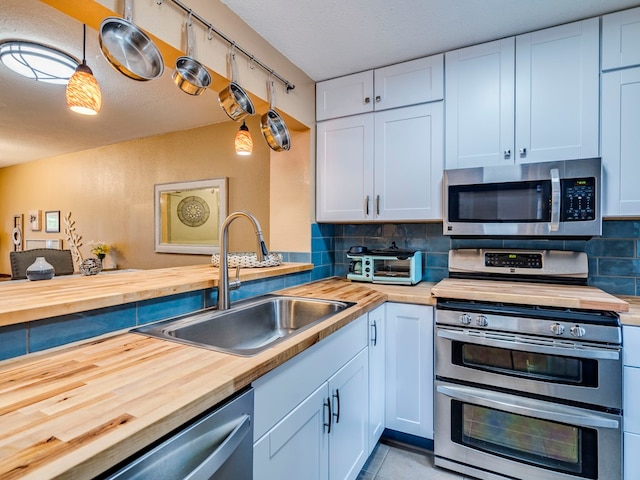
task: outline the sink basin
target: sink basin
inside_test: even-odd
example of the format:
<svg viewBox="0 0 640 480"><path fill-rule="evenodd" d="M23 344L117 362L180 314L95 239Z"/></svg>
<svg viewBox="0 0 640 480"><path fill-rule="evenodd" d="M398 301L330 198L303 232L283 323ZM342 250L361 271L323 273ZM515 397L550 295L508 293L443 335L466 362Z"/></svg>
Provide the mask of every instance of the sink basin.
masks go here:
<svg viewBox="0 0 640 480"><path fill-rule="evenodd" d="M235 303L230 309L221 311L210 309L136 328L132 332L243 356L252 356L312 326L355 304L348 302L275 295L267 295Z"/></svg>

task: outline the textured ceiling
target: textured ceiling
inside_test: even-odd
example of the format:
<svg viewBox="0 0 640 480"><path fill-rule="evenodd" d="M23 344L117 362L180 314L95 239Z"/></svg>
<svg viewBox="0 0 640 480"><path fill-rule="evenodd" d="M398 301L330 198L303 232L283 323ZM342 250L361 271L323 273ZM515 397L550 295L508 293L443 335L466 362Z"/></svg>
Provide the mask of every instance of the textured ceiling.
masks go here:
<svg viewBox="0 0 640 480"><path fill-rule="evenodd" d="M313 79L318 81L557 24L639 5L639 0L270 0L222 0L264 38ZM103 109L97 117L79 116L65 108L64 86L45 84L22 78L0 64L0 167L168 132L187 129L228 120L218 105L216 93L208 89L202 96L192 97L180 91L171 81L171 69L167 68L160 79L149 82L136 82L115 71L100 54L97 31L88 29L87 62L99 80L103 96ZM37 0L0 0L0 40L15 38L43 42L81 58L82 24Z"/></svg>

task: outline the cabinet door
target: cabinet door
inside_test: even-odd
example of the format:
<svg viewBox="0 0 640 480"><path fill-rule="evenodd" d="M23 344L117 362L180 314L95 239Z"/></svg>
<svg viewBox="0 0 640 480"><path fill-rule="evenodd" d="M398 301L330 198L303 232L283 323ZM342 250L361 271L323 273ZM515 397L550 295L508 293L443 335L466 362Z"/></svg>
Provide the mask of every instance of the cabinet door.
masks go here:
<svg viewBox="0 0 640 480"><path fill-rule="evenodd" d="M602 71L618 68L640 65L640 32L640 8L636 8L606 15L602 17Z"/></svg>
<svg viewBox="0 0 640 480"><path fill-rule="evenodd" d="M318 121L350 115L369 112L373 111L373 71L368 71L316 83L316 118Z"/></svg>
<svg viewBox="0 0 640 480"><path fill-rule="evenodd" d="M383 433L385 426L385 354L386 347L385 324L385 304L368 313L369 329L369 345L368 349L369 355L369 430L368 453L372 451Z"/></svg>
<svg viewBox="0 0 640 480"><path fill-rule="evenodd" d="M640 162L638 162L638 153L640 149L640 136L637 129L640 124L640 67L626 70L609 72L602 75L602 114L601 123L602 145L602 157L604 173L603 186L603 216L640 215L640 190L637 185L640 177Z"/></svg>
<svg viewBox="0 0 640 480"><path fill-rule="evenodd" d="M514 38L509 38L445 53L446 75L446 123L445 162L446 168L458 168L510 164L514 163L513 147L514 137Z"/></svg>
<svg viewBox="0 0 640 480"><path fill-rule="evenodd" d="M425 438L433 439L433 308L428 306L390 303L386 303L386 332L387 336L386 363L386 427L401 432Z"/></svg>
<svg viewBox="0 0 640 480"><path fill-rule="evenodd" d="M624 480L637 480L640 475L640 458L637 453L640 452L640 435L636 435L628 433L624 433Z"/></svg>
<svg viewBox="0 0 640 480"><path fill-rule="evenodd" d="M332 404L332 423L329 444L329 479L334 480L355 480L368 457L368 354L367 349L363 349L328 381ZM288 478L306 478L308 477L292 476Z"/></svg>
<svg viewBox="0 0 640 480"><path fill-rule="evenodd" d="M381 110L419 104L443 99L443 81L444 77L443 66L443 54L422 58L374 70L374 110Z"/></svg>
<svg viewBox="0 0 640 480"><path fill-rule="evenodd" d="M254 445L254 480L286 480L295 479L328 480L328 447L329 437L325 424L328 420L328 402L329 394L328 387L325 383L309 396L259 440Z"/></svg>
<svg viewBox="0 0 640 480"><path fill-rule="evenodd" d="M516 40L516 121L515 153L517 162L536 162L596 157L599 153L598 137L599 59L599 18L595 18L518 36Z"/></svg>
<svg viewBox="0 0 640 480"><path fill-rule="evenodd" d="M442 217L441 209L443 160L443 114L441 102L426 104L375 113L375 163L374 174L375 182L373 207L376 220L417 220L438 219Z"/></svg>
<svg viewBox="0 0 640 480"><path fill-rule="evenodd" d="M317 173L316 177L317 221L360 221L373 219L373 175L374 121L373 114L365 114L317 123Z"/></svg>

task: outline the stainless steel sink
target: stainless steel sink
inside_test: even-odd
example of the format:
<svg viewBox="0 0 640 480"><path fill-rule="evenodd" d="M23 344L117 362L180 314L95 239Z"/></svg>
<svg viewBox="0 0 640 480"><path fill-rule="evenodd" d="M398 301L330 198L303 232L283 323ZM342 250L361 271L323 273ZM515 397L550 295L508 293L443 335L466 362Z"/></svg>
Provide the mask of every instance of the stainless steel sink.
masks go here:
<svg viewBox="0 0 640 480"><path fill-rule="evenodd" d="M310 327L353 305L355 303L275 295L266 295L236 303L228 310L209 309L195 313L136 328L132 332L243 356L255 355L285 339Z"/></svg>

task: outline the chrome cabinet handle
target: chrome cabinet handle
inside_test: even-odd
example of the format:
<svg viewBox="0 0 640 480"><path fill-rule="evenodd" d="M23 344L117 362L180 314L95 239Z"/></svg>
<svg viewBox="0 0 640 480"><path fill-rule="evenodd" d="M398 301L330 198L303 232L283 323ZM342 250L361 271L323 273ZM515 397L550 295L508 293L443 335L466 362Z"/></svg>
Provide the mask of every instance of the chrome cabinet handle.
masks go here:
<svg viewBox="0 0 640 480"><path fill-rule="evenodd" d="M371 324L372 331L373 333L371 342L373 346L376 346L377 344L377 322L374 320Z"/></svg>
<svg viewBox="0 0 640 480"><path fill-rule="evenodd" d="M369 104L371 100L370 97L365 97L364 102L365 104Z"/></svg>
<svg viewBox="0 0 640 480"><path fill-rule="evenodd" d="M519 149L519 153L521 157L526 157L527 153L527 148L525 147L523 147Z"/></svg>
<svg viewBox="0 0 640 480"><path fill-rule="evenodd" d="M330 434L331 432L332 417L331 400L328 396L326 401L323 406L328 408L328 423L324 422L324 426L327 427L327 434Z"/></svg>
<svg viewBox="0 0 640 480"><path fill-rule="evenodd" d="M511 157L511 151L510 149L506 149L505 151L504 149L504 158L507 159Z"/></svg>
<svg viewBox="0 0 640 480"><path fill-rule="evenodd" d="M334 417L336 417L336 424L338 424L340 419L340 402L339 389L336 389L336 393L332 396L336 399L337 403L337 406L336 413L333 414Z"/></svg>
<svg viewBox="0 0 640 480"><path fill-rule="evenodd" d="M365 198L364 202L364 206L365 214L367 217L369 214L369 198L368 194Z"/></svg>
<svg viewBox="0 0 640 480"><path fill-rule="evenodd" d="M381 100L381 96L376 96L375 98L376 102L380 102Z"/></svg>
<svg viewBox="0 0 640 480"><path fill-rule="evenodd" d="M376 198L376 215L380 215L380 195L377 195Z"/></svg>

